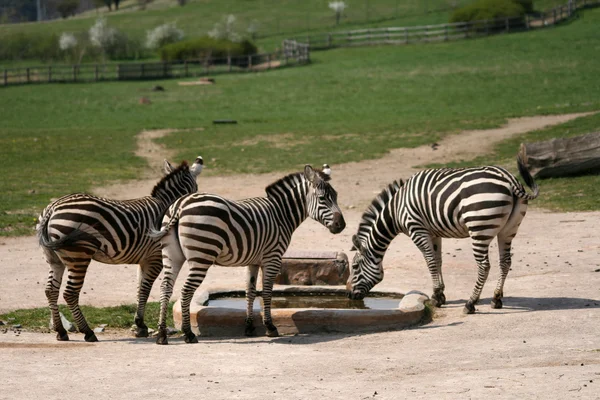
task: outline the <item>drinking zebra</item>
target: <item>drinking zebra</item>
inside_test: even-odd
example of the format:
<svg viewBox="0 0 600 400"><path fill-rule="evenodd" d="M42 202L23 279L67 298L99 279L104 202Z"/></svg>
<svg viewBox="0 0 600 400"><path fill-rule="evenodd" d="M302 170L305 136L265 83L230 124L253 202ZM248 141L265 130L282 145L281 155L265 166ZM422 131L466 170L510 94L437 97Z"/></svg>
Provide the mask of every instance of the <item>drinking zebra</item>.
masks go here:
<svg viewBox="0 0 600 400"><path fill-rule="evenodd" d="M347 285L350 298L362 299L373 286L383 279L382 259L391 241L400 233L408 235L423 254L433 281L433 302L439 307L446 302L442 275L441 238L470 238L473 252L478 268L478 278L473 292L464 309L464 313L473 313L490 268L488 253L490 242L497 236L500 259L500 275L492 302L493 308L501 308L504 283L511 265L511 243L527 210L527 202L538 197L539 189L523 162L518 158L518 169L526 184L534 191L529 195L517 178L503 168L492 166L478 168L444 169L431 169L422 171L414 175L405 183L398 181L393 182L377 196L362 217L357 234L352 239L356 251Z"/></svg>
<svg viewBox="0 0 600 400"><path fill-rule="evenodd" d="M162 239L165 273L161 288L161 305L157 344L167 344L166 325L167 306L173 291L173 286L183 264L187 259L190 270L181 292L182 329L187 343L196 343L197 339L190 327L190 302L195 291L204 279L209 268L214 264L222 266L248 266L246 283L247 315L245 323L245 333L249 336L254 334L253 313L253 303L256 296L256 282L259 266L263 271L263 284L264 322L269 337L278 336L277 328L273 325L271 315L271 298L274 279L280 270L282 256L287 249L294 231L309 216L324 225L334 234L341 232L345 227L345 222L341 211L337 204L337 193L329 183L330 175L306 165L303 173L295 173L280 179L266 188L267 197L252 198L239 201L228 200L214 194L194 194L181 198L172 205L163 219L162 229L152 234Z"/></svg>
<svg viewBox="0 0 600 400"><path fill-rule="evenodd" d="M203 169L203 158L199 156L190 167L186 161L175 167L165 160L164 168L167 175L156 184L150 196L124 201L107 199L81 193L67 195L49 204L41 214L36 228L39 241L50 268L45 290L52 315L53 327L57 333L57 339L63 341L70 340L62 324L57 305L60 288L65 268L68 272L68 280L63 296L71 311L79 331L84 333L86 342L94 342L98 340L88 325L79 307L79 296L88 266L92 259L106 264L138 264L137 310L135 320L137 337L148 337L148 329L144 322L145 306L153 283L162 269L162 257L159 241L148 236L149 229L158 227L161 218L169 206L180 197L197 191L196 179Z"/></svg>

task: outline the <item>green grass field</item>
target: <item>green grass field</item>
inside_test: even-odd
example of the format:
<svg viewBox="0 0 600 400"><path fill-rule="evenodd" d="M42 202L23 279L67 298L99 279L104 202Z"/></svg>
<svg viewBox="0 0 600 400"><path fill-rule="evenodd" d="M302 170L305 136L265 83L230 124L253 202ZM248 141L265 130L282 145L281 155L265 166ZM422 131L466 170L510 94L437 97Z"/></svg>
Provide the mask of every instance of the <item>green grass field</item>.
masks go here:
<svg viewBox="0 0 600 400"><path fill-rule="evenodd" d="M144 168L144 161L133 156L134 136L143 129L164 128L187 128L191 130L166 137L163 142L178 152L177 159L191 159L201 153L210 164L209 174L296 170L306 163L339 163L380 157L391 148L419 146L460 130L498 126L511 117L600 110L600 82L597 78L600 66L590 54L600 46L597 27L600 22L600 9L585 11L582 18L570 24L550 29L457 42L437 44L343 49L312 53L312 65L259 73L217 76L217 85L179 87L176 81L38 85L2 88L0 92L0 155L3 161L3 178L0 184L0 235L31 234L36 214L54 197L77 191L85 191L110 181L136 178ZM238 126L215 126L210 121L225 118L238 119ZM140 95L152 99L152 105L138 105ZM149 90L155 84L165 86L166 92L156 93ZM599 205L593 202L576 209L597 209Z"/></svg>

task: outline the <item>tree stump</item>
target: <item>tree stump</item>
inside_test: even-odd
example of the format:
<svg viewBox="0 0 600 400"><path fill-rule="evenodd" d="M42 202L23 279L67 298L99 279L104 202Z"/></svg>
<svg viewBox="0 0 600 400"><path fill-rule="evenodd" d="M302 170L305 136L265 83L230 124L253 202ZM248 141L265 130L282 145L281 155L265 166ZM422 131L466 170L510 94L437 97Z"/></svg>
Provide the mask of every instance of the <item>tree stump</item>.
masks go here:
<svg viewBox="0 0 600 400"><path fill-rule="evenodd" d="M595 173L600 172L600 132L596 132L574 137L566 138L557 138L546 141L531 143L522 143L520 147L520 153L527 167L535 178L544 178L561 177Z"/></svg>

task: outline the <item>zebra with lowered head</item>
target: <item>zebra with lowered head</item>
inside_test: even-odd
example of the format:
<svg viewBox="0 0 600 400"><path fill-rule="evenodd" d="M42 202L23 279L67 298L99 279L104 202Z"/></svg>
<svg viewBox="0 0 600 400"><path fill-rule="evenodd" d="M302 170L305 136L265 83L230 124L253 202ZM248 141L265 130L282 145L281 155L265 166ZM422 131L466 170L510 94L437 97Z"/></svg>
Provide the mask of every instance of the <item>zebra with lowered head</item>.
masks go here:
<svg viewBox="0 0 600 400"><path fill-rule="evenodd" d="M248 266L246 282L247 314L244 333L248 336L254 335L253 303L257 294L256 285L258 270L262 267L263 284L264 324L270 337L278 336L278 331L271 319L271 299L274 280L280 270L282 257L289 245L293 233L306 218L310 217L324 225L335 235L345 229L345 222L337 201L337 193L329 183L331 170L328 166L322 171L315 170L307 164L303 172L291 174L266 187L267 196L234 201L211 194L194 194L181 198L170 207L163 219L162 229L152 235L160 238L163 246L164 279L161 286L161 305L157 344L167 344L166 323L167 306L173 291L173 286L183 263L187 260L190 270L181 292L182 329L187 343L196 343L197 339L190 326L190 302L195 291L204 279L209 268L214 264L222 266Z"/></svg>
<svg viewBox="0 0 600 400"><path fill-rule="evenodd" d="M518 169L526 184L533 190L533 194L528 194L522 184L504 168L492 166L454 169L449 168L424 170L414 175L405 183L398 181L393 182L375 198L362 217L357 234L352 237L353 247L356 251L347 285L349 298L362 299L383 277L382 259L392 240L400 233L408 235L423 254L433 281L433 302L440 308L446 301L442 275L441 238L470 238L473 252L478 269L478 278L471 296L463 311L470 314L475 312L475 305L479 298L490 269L488 253L490 242L497 236L500 260L500 275L492 301L492 308L502 308L503 286L511 265L511 244L526 213L528 201L537 198L539 189L522 160L517 158Z"/></svg>
<svg viewBox="0 0 600 400"><path fill-rule="evenodd" d="M85 334L85 340L89 342L97 341L96 335L88 325L79 307L79 296L90 260L111 264L138 264L137 310L135 320L137 337L148 337L148 329L144 322L145 307L153 283L163 268L160 242L148 235L148 231L159 226L162 217L169 206L180 197L198 191L196 179L203 169L203 158L199 156L190 167L186 161L175 167L165 160L164 169L167 174L155 185L150 196L124 201L107 199L81 193L67 195L51 203L43 210L36 228L39 241L50 269L45 290L51 311L53 326L59 341L70 340L62 324L57 304L64 271L68 270L68 279L63 296L71 311L79 331Z"/></svg>

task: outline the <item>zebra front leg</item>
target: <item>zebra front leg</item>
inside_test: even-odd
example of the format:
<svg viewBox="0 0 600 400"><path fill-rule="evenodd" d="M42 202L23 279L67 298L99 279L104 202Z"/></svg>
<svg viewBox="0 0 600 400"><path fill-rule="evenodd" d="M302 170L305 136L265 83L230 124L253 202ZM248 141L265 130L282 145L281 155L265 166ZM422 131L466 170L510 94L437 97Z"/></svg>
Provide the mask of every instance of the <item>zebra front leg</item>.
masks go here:
<svg viewBox="0 0 600 400"><path fill-rule="evenodd" d="M167 316L167 308L173 292L173 287L183 264L185 261L185 257L181 250L180 246L175 233L171 230L161 241L162 245L162 253L164 269L164 275L161 287L160 303L161 303L158 326L157 344L164 345L168 345L166 320Z"/></svg>
<svg viewBox="0 0 600 400"><path fill-rule="evenodd" d="M193 295L204 279L208 270L212 264L212 260L207 260L209 259L208 255L205 255L206 258L201 259L202 262L192 259L188 260L190 271L181 291L181 298L182 330L185 336L185 343L199 343L196 335L192 332L190 318L190 305Z"/></svg>
<svg viewBox="0 0 600 400"><path fill-rule="evenodd" d="M440 276L441 264L441 238L434 238L427 234L420 232L411 235L412 240L422 253L424 257L433 282L433 293L431 297L431 303L436 307L440 307L445 303L444 286ZM435 254L439 251L440 268L438 268L437 255Z"/></svg>
<svg viewBox="0 0 600 400"><path fill-rule="evenodd" d="M97 342L98 340L94 332L89 326L82 313L79 304L79 295L84 283L85 276L91 259L78 259L80 260L77 264L67 265L68 275L68 281L63 296L68 305L79 331L85 335L84 337L86 342Z"/></svg>
<svg viewBox="0 0 600 400"><path fill-rule="evenodd" d="M58 307L58 300L60 288L65 269L65 265L56 254L54 251L44 248L43 250L47 261L50 267L46 285L45 292L51 312L51 316L53 328L57 333L57 341L68 341L69 339L68 334L62 323Z"/></svg>
<svg viewBox="0 0 600 400"><path fill-rule="evenodd" d="M490 270L489 255L489 246L491 239L481 240L477 240L473 239L472 246L474 255L478 268L478 276L472 295L465 305L462 313L471 314L475 313L475 305L479 300L481 292L486 281Z"/></svg>
<svg viewBox="0 0 600 400"><path fill-rule="evenodd" d="M137 308L135 319L136 330L135 337L148 337L148 327L144 322L145 308L153 285L157 277L160 273L163 267L162 262L162 255L159 247L157 251L152 253L149 259L142 261L138 268Z"/></svg>
<svg viewBox="0 0 600 400"><path fill-rule="evenodd" d="M251 265L247 267L246 282L246 295L247 305L245 325L245 336L255 336L255 330L253 318L253 306L256 295L256 282L258 273L259 265Z"/></svg>
<svg viewBox="0 0 600 400"><path fill-rule="evenodd" d="M281 259L278 259L263 266L263 288L262 292L263 304L263 322L267 330L267 337L278 337L279 335L277 328L273 323L271 313L272 291L274 282L277 275L280 271Z"/></svg>

